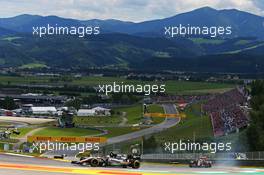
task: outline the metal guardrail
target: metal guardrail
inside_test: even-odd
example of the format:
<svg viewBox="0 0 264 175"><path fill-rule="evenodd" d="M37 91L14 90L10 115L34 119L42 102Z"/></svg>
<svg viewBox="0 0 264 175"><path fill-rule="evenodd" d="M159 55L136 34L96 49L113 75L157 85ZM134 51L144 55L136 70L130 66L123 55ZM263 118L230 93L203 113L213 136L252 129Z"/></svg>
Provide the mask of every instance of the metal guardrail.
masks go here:
<svg viewBox="0 0 264 175"><path fill-rule="evenodd" d="M202 156L206 156L211 160L222 160L226 161L235 160L259 160L263 161L264 159L264 152L248 152L244 153L220 153L212 154L206 153L208 154L200 153L191 153L173 154L146 154L142 155L142 159L147 160L189 160L196 159Z"/></svg>

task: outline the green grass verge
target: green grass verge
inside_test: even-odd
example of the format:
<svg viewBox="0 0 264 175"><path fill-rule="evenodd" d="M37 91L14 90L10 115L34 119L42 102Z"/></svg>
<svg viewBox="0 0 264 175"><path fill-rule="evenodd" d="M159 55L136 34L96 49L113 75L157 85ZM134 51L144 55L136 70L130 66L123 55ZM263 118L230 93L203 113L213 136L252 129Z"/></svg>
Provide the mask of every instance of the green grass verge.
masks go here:
<svg viewBox="0 0 264 175"><path fill-rule="evenodd" d="M156 134L157 139L159 142L170 141L187 140L187 139L191 140L194 138L194 134L196 139L201 138L205 138L212 137L213 135L211 123L210 118L207 116L201 115L201 105L199 104L195 104L185 110L187 117L181 121L181 123L157 135Z"/></svg>
<svg viewBox="0 0 264 175"><path fill-rule="evenodd" d="M153 105L149 105L148 108L148 112L151 113L164 113L163 107L161 105L157 105L155 104ZM156 117L152 117L153 123L154 124L158 124L164 121L166 119L164 118Z"/></svg>
<svg viewBox="0 0 264 175"><path fill-rule="evenodd" d="M127 107L125 107L116 109L116 111L124 112L126 113L126 117L128 121L127 120L127 124L138 124L142 118L142 111L143 106L140 104L138 104L133 106Z"/></svg>

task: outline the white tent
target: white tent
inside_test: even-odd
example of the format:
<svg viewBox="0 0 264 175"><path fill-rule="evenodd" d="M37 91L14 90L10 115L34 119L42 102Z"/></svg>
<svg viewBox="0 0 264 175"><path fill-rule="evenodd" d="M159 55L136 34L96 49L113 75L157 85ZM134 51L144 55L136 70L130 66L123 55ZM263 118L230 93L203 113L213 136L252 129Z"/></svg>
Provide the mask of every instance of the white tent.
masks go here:
<svg viewBox="0 0 264 175"><path fill-rule="evenodd" d="M32 114L44 114L42 115L47 114L52 114L53 115L57 113L57 111L55 107L31 107L30 110L31 113L32 111Z"/></svg>
<svg viewBox="0 0 264 175"><path fill-rule="evenodd" d="M94 107L96 108L88 109L81 109L77 112L77 116L109 116L111 115L110 111L112 110L100 107Z"/></svg>
<svg viewBox="0 0 264 175"><path fill-rule="evenodd" d="M79 111L78 109L77 116L95 116L96 114L95 110L91 109L80 109Z"/></svg>

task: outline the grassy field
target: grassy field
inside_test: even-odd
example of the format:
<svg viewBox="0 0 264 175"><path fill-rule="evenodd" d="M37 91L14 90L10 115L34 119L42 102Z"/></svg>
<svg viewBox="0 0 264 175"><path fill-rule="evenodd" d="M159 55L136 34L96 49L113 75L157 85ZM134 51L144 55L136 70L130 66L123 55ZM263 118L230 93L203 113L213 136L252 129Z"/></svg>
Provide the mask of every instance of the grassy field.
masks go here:
<svg viewBox="0 0 264 175"><path fill-rule="evenodd" d="M117 114L118 111L120 114L119 116L117 115L106 117L74 117L74 120L75 124L79 125L98 126L104 126L119 125L122 121L121 113L125 112L125 114L127 115L123 116L127 118L127 123L125 124L137 124L141 122L142 118L142 110L143 106L141 104L137 104L132 106L126 107L115 108L114 110ZM158 105L151 105L148 107L149 111L149 112L158 113L163 113L163 109L162 106ZM163 118L159 118L153 117L154 124L160 123L165 120Z"/></svg>
<svg viewBox="0 0 264 175"><path fill-rule="evenodd" d="M120 128L118 127L107 127L103 129L108 130L108 134L103 136L109 138L118 136L130 133L135 132L139 130L143 129L145 128L141 128L125 127Z"/></svg>
<svg viewBox="0 0 264 175"><path fill-rule="evenodd" d="M137 81L132 81L124 79L126 78L120 77L90 77L86 76L88 77L84 77L76 79L72 82L72 84L79 85L92 85L92 86L100 84L109 84L115 82L120 83L122 82L127 83L129 82L135 84L133 83L137 83Z"/></svg>
<svg viewBox="0 0 264 175"><path fill-rule="evenodd" d="M221 44L225 42L225 40L215 39L211 39L197 38L191 38L189 39L195 43L200 44Z"/></svg>
<svg viewBox="0 0 264 175"><path fill-rule="evenodd" d="M196 104L186 109L185 112L187 116L185 119L183 119L181 123L157 135L157 139L161 142L166 141L172 141L185 140L189 139L192 140L195 135L196 140L198 138L206 138L211 137L213 136L211 122L210 123L210 118L207 116L201 115L200 106L200 104Z"/></svg>
<svg viewBox="0 0 264 175"><path fill-rule="evenodd" d="M32 69L43 68L48 67L44 64L38 63L29 63L31 64L26 64L21 66L20 68L23 69Z"/></svg>
<svg viewBox="0 0 264 175"><path fill-rule="evenodd" d="M101 116L93 117L76 117L78 116L74 117L74 123L78 125L96 126L100 126L100 125L104 126L105 124L105 126L110 125L119 125L117 124L121 123L122 119L120 116L111 116L99 117Z"/></svg>
<svg viewBox="0 0 264 175"><path fill-rule="evenodd" d="M17 76L0 76L0 82L3 84L20 85L18 84L47 84L49 81L49 77L43 77L29 76L25 77L24 75L23 77Z"/></svg>
<svg viewBox="0 0 264 175"><path fill-rule="evenodd" d="M163 107L161 105L157 105L153 104L155 105L149 105L148 108L148 112L151 113L164 113ZM165 118L156 117L152 117L153 122L155 122L152 124L157 124L163 122Z"/></svg>
<svg viewBox="0 0 264 175"><path fill-rule="evenodd" d="M20 84L51 84L55 82L56 82L56 85L62 85L66 84L70 85L93 86L97 86L100 84L113 84L113 82L119 83L130 84L135 84L133 85L140 84L142 85L147 84L154 84L154 82L145 82L137 80L128 80L122 77L88 77L88 76L80 78L69 77L65 79L65 77L60 77L62 78L56 77L40 76L26 76L28 77L20 76L0 76L0 82L3 84L19 85ZM179 81L175 80L175 81L170 80L162 83L161 82L159 83L155 82L155 84L165 84L166 86L166 92L169 93L186 94L194 92L199 93L199 91L203 91L200 93L204 93L208 90L220 91L224 89L231 88L235 86L234 84L214 83L201 82Z"/></svg>
<svg viewBox="0 0 264 175"><path fill-rule="evenodd" d="M77 136L75 137L82 136L87 136L91 135L100 134L100 131L95 130L91 129L73 128L61 128L51 127L47 127L35 133L34 135L39 136Z"/></svg>
<svg viewBox="0 0 264 175"><path fill-rule="evenodd" d="M72 128L62 128L48 127L48 128L41 130L34 134L36 136L77 136L75 137L87 136L91 135L100 134L100 131L95 130L91 129ZM100 128L108 131L108 134L107 134L101 137L105 137L109 138L126 134L140 130L142 128L124 127L106 127L104 128Z"/></svg>
<svg viewBox="0 0 264 175"><path fill-rule="evenodd" d="M122 121L121 113L125 112L126 114L127 115L123 116L127 118L127 123L125 124L138 124L142 118L142 105L140 104L136 104L138 105L132 105L134 106L116 108L113 110L117 113L118 111L120 114L119 116L117 115L106 117L74 117L74 122L77 124L93 126L102 126L117 125L121 123Z"/></svg>
<svg viewBox="0 0 264 175"><path fill-rule="evenodd" d="M228 88L232 88L236 85L233 84L215 83L200 82L180 81L174 81L170 80L165 82L166 88L166 92L169 93L190 93L193 91L205 90L204 91L212 89L215 90L219 90ZM134 80L126 80L125 78L119 77L84 77L73 81L72 84L81 85L97 85L102 83L107 84L115 82L119 83L124 82L124 84L153 84L153 82L146 82Z"/></svg>
<svg viewBox="0 0 264 175"><path fill-rule="evenodd" d="M128 119L127 124L137 124L141 122L143 113L143 108L142 104L136 104L136 105L129 107L115 109L118 111L127 113L126 114L126 118ZM149 105L148 108L149 112L154 113L162 113L164 112L162 106L156 105ZM161 122L165 119L159 118L153 118L154 124L156 124Z"/></svg>
<svg viewBox="0 0 264 175"><path fill-rule="evenodd" d="M121 112L125 112L126 113L126 117L128 121L127 120L127 124L138 124L142 118L142 109L143 111L142 107L143 108L141 104L139 104L129 107L119 108L115 110L117 110Z"/></svg>
<svg viewBox="0 0 264 175"><path fill-rule="evenodd" d="M182 93L186 93L184 94L195 92L204 91L204 93L208 91L209 90L220 90L230 88L232 88L236 86L232 84L215 83L199 82L181 81L167 81L166 84L166 92L171 93L175 93L179 94Z"/></svg>

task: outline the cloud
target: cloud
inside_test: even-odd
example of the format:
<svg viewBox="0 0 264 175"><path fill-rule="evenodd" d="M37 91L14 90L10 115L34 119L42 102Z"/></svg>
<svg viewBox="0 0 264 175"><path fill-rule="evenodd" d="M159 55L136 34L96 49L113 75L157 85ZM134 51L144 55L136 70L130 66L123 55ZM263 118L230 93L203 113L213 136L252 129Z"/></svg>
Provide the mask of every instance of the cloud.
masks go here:
<svg viewBox="0 0 264 175"><path fill-rule="evenodd" d="M264 1L262 0L253 0L253 2L261 11L262 15L264 15Z"/></svg>
<svg viewBox="0 0 264 175"><path fill-rule="evenodd" d="M210 6L218 9L235 8L259 15L264 15L264 0L191 0L97 0L99 1L91 0L21 0L1 0L0 3L1 10L0 11L0 16L2 17L19 15L20 14L28 14L51 15L56 15L64 17L83 19L91 19L95 18L104 19L118 19L132 21L142 21L160 18L164 18L205 6Z"/></svg>

